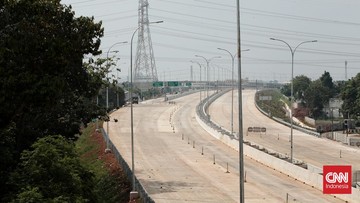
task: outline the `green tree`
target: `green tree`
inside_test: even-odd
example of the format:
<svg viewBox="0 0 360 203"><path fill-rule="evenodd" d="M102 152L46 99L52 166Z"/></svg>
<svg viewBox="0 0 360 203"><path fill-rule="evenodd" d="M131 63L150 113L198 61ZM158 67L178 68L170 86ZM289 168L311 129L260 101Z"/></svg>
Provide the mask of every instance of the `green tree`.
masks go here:
<svg viewBox="0 0 360 203"><path fill-rule="evenodd" d="M345 83L344 87L342 89L341 93L341 97L343 101L342 110L343 114L347 117L348 113L351 119L352 118L356 118L360 113L360 73L358 73L355 77Z"/></svg>
<svg viewBox="0 0 360 203"><path fill-rule="evenodd" d="M18 131L17 144L28 146L38 135L53 134L58 133L63 135L72 136L78 132L79 124L82 120L89 120L92 115L84 107L88 104L86 100L96 95L101 83L101 75L94 77L98 72L91 70L92 66L83 66L82 61L84 54L96 54L100 53L98 49L103 31L100 23L94 23L92 18L81 17L75 18L71 8L62 5L57 1L31 1L22 0L18 1L7 1L0 15L1 24L3 28L1 33L0 52L0 65L1 69L0 80L1 93L5 96L0 99L0 105L2 105L0 127L6 126L12 121L16 122Z"/></svg>
<svg viewBox="0 0 360 203"><path fill-rule="evenodd" d="M323 93L327 91L327 89L322 84L320 80L316 80L311 83L307 89L304 94L304 98L306 106L310 109L310 116L314 118L318 118L322 115L322 111L325 103L329 101L327 96Z"/></svg>
<svg viewBox="0 0 360 203"><path fill-rule="evenodd" d="M338 92L336 87L329 72L325 71L321 77L319 78L323 86L324 87L326 88L326 92L322 93L325 94L328 99L329 99L335 96Z"/></svg>
<svg viewBox="0 0 360 203"><path fill-rule="evenodd" d="M21 155L21 161L14 173L11 176L11 182L18 192L14 198L15 202L36 202L40 201L45 202L76 202L95 201L95 197L92 196L94 183L93 174L86 169L80 162L80 160L75 150L74 144L68 141L63 136L47 136L40 139L33 144L30 150L25 150Z"/></svg>
<svg viewBox="0 0 360 203"><path fill-rule="evenodd" d="M338 92L336 87L333 82L329 72L325 71L319 79L311 83L310 84L307 89L304 93L304 97L305 105L310 109L310 113L312 117L316 119L316 118L323 116L323 110L324 106L328 104L330 99L330 98L334 97L337 93Z"/></svg>
<svg viewBox="0 0 360 203"><path fill-rule="evenodd" d="M329 89L334 89L334 85L331 75L330 77L330 73L326 71L325 70L323 74L320 78L320 80L323 86L328 88Z"/></svg>
<svg viewBox="0 0 360 203"><path fill-rule="evenodd" d="M106 72L106 67L102 66L103 62L95 61L83 62L84 55L93 56L100 54L100 39L103 35L103 29L101 23L95 23L93 18L85 17L75 17L71 7L60 4L60 0L2 0L0 6L0 123L0 144L2 155L0 162L0 186L1 194L0 199L11 189L6 185L8 174L14 167L22 150L32 145L37 138L52 134L60 134L70 138L75 138L74 134L79 133L80 123L86 123L92 118L105 112L96 106L94 100L99 90L104 83L103 79ZM36 188L31 187L30 191L37 192Z"/></svg>
<svg viewBox="0 0 360 203"><path fill-rule="evenodd" d="M306 76L302 75L298 76L296 76L293 81L293 86L294 98L297 100L303 100L304 98L304 94L307 89L310 85L311 83L311 79Z"/></svg>
<svg viewBox="0 0 360 203"><path fill-rule="evenodd" d="M292 96L291 95L291 84L290 83L288 84L284 84L286 85L282 86L280 92L284 95L288 97Z"/></svg>

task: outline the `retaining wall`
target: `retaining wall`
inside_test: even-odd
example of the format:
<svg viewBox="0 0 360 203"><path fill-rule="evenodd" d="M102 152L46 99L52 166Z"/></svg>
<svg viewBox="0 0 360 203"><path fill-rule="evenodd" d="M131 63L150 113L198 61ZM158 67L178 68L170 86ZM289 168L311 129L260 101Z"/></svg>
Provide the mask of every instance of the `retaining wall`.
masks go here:
<svg viewBox="0 0 360 203"><path fill-rule="evenodd" d="M116 159L121 166L129 180L130 181L132 181L132 178L133 174L129 166L125 160L123 158L119 152L116 148L114 144L109 139L109 147L112 153L115 155ZM136 177L135 178L135 186L136 190L139 194L143 203L155 203L155 201L150 197L145 189ZM100 130L102 134L105 141L107 140L107 135L106 131L102 128Z"/></svg>

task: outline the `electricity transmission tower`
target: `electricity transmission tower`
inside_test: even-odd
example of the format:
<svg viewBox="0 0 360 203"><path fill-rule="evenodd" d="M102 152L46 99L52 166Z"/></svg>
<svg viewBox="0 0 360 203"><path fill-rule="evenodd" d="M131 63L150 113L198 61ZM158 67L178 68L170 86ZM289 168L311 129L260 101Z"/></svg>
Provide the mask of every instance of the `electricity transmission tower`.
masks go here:
<svg viewBox="0 0 360 203"><path fill-rule="evenodd" d="M149 26L148 11L148 5L149 5L147 0L139 0L138 17L138 24L139 28L138 33L137 52L136 53L135 62L134 81L140 89L147 89L151 86L153 81L158 81L158 79L153 50L152 43Z"/></svg>

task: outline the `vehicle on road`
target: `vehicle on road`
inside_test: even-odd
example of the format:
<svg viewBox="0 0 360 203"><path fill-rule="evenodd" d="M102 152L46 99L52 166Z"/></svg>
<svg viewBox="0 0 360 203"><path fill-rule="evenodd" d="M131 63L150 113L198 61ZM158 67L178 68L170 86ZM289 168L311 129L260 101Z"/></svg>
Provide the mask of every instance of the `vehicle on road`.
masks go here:
<svg viewBox="0 0 360 203"><path fill-rule="evenodd" d="M139 102L139 97L135 96L136 97L132 97L132 103L134 104L138 104Z"/></svg>

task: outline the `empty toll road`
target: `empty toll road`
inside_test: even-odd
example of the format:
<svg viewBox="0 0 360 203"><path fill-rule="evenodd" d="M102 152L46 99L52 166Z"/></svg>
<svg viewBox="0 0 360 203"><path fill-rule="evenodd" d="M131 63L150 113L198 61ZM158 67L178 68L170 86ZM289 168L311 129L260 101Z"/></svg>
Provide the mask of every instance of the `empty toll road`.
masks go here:
<svg viewBox="0 0 360 203"><path fill-rule="evenodd" d="M296 130L293 131L294 149L294 158L298 159L322 169L322 165L352 165L353 170L360 170L360 149L347 146L341 143L322 138L318 138ZM258 144L281 153L290 156L290 128L279 123L263 115L255 106L254 100L255 90L243 90L243 115L244 139ZM231 92L228 92L211 104L209 110L212 119L227 129L231 129L230 118ZM266 127L266 133L247 133L246 131L250 127ZM237 105L234 105L234 131L238 132ZM235 103L237 104L237 91L235 91L234 98Z"/></svg>
<svg viewBox="0 0 360 203"><path fill-rule="evenodd" d="M134 105L134 128L135 174L152 198L157 202L239 202L238 152L232 149L215 139L200 127L195 118L195 110L200 94L193 94L174 100L175 104L168 104L159 99L137 105ZM284 202L288 193L290 199L295 199L301 202L342 202L332 197L324 195L319 191L250 159L246 158L245 163L246 176L245 191L245 198L247 202ZM131 166L130 107L124 107L113 113L110 117L119 119L118 123L110 122L110 138L127 163ZM227 164L230 168L227 174Z"/></svg>

